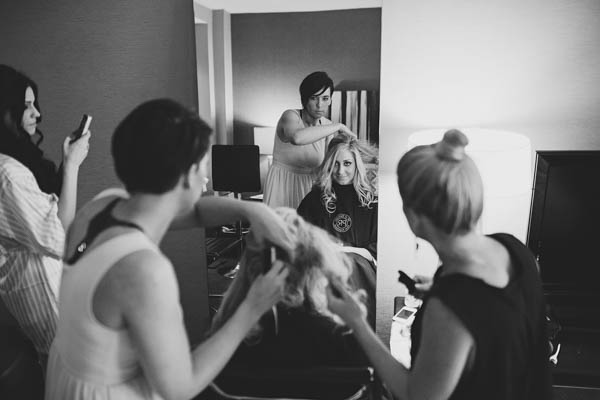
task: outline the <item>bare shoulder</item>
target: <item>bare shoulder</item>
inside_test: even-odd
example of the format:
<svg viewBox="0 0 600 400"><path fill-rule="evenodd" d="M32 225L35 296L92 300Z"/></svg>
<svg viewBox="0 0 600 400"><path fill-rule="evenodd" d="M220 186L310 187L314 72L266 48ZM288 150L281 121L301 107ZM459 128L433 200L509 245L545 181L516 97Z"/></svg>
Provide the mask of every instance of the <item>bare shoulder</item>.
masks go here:
<svg viewBox="0 0 600 400"><path fill-rule="evenodd" d="M281 140L284 142L289 142L293 133L299 129L304 127L299 111L294 109L289 109L283 112L278 122L276 131L279 138Z"/></svg>
<svg viewBox="0 0 600 400"><path fill-rule="evenodd" d="M126 308L134 309L138 307L141 309L152 308L154 303L169 298L178 298L178 288L175 274L171 263L165 256L152 249L144 249L132 253L119 260L110 270L105 277L107 289L119 298L119 302Z"/></svg>
<svg viewBox="0 0 600 400"><path fill-rule="evenodd" d="M73 253L74 249L85 236L90 221L96 214L102 210L112 201L122 197L114 195L112 196L107 196L91 200L84 205L78 210L74 219L67 232L65 256L68 256Z"/></svg>

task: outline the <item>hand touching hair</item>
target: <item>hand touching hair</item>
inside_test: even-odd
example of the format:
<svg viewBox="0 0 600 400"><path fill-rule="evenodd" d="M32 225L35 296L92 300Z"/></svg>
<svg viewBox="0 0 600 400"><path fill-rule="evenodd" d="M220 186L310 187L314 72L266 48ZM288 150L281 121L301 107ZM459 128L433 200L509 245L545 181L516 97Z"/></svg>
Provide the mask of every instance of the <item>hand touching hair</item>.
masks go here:
<svg viewBox="0 0 600 400"><path fill-rule="evenodd" d="M334 280L347 289L360 303L364 312L366 312L363 302L365 294L363 290L354 291L350 286L349 281L352 270L352 263L327 232L305 221L293 209L281 207L276 210L288 224L295 239L295 246L291 253L286 254L282 257L287 264L289 273L286 280L283 297L279 304L289 308L299 308L304 307L307 312L314 312L329 317L341 325L341 320L329 311L327 304L326 288L330 280ZM246 250L241 259L240 271L225 294L220 308L213 321L211 332L218 330L233 314L245 297L254 280L265 271L264 249L249 237ZM259 322L248 334L247 340L259 340L262 329Z"/></svg>

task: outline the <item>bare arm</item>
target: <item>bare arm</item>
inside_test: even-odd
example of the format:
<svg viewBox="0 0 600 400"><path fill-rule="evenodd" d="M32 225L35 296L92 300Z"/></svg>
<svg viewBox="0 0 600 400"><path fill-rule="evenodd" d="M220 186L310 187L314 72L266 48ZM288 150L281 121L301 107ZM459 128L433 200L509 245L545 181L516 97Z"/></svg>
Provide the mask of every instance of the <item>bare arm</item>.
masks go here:
<svg viewBox="0 0 600 400"><path fill-rule="evenodd" d="M295 145L303 145L313 143L328 136L339 132L340 133L356 137L356 135L347 128L344 124L338 123L332 123L306 127L298 114L293 110L286 110L282 115L277 125L277 134L282 141L291 143Z"/></svg>
<svg viewBox="0 0 600 400"><path fill-rule="evenodd" d="M282 218L276 214L274 210L262 203L239 200L213 196L201 198L196 204L194 210L177 218L169 229L187 229L195 227L205 227L216 226L242 220L250 222L253 233L257 241L261 243L266 240L285 249L292 249L292 236Z"/></svg>
<svg viewBox="0 0 600 400"><path fill-rule="evenodd" d="M77 186L79 169L82 162L87 157L89 145L90 132L88 130L81 138L73 143L70 143L70 136L67 137L63 143L63 182L59 200L57 214L65 230L67 230L74 218L76 209L77 197Z"/></svg>
<svg viewBox="0 0 600 400"><path fill-rule="evenodd" d="M341 316L353 330L355 335L381 379L397 398L404 399L447 399L455 389L464 370L470 355L474 350L474 342L472 337L455 315L451 312L438 300L434 298L429 301L424 316L422 334L418 357L414 361L410 372L392 356L386 347L369 327L364 318L360 317L343 288L337 287L342 294L342 299L335 297L328 289L328 299L331 310Z"/></svg>
<svg viewBox="0 0 600 400"><path fill-rule="evenodd" d="M126 326L139 353L143 370L151 386L165 399L190 399L205 388L218 374L228 361L249 329L257 322L261 315L280 299L287 271L282 262L273 266L269 273L258 278L251 288L246 298L230 319L217 333L190 352L188 339L183 324L177 282L171 265L165 260L148 251L132 254L119 263L123 273L118 278L115 293Z"/></svg>

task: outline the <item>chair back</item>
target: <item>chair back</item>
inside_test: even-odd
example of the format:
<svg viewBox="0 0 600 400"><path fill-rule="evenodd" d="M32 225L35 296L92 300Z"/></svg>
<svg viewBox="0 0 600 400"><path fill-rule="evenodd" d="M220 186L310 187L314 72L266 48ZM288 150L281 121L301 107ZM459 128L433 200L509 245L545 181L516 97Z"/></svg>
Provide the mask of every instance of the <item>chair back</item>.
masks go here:
<svg viewBox="0 0 600 400"><path fill-rule="evenodd" d="M323 366L321 367L295 368L264 368L238 369L226 368L211 385L209 390L210 394L204 398L208 399L229 400L292 400L364 400L373 398L374 373L372 367L339 367Z"/></svg>

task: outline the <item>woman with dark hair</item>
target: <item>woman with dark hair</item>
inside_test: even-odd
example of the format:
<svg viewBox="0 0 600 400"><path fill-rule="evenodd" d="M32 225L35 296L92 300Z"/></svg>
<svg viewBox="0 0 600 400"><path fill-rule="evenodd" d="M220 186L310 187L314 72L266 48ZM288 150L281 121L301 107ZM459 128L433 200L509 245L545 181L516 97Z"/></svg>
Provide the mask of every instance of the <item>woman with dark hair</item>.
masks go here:
<svg viewBox="0 0 600 400"><path fill-rule="evenodd" d="M284 112L277 123L273 152L273 163L268 172L265 184L264 195L264 202L272 207L286 206L296 209L300 202L311 189L314 180L316 168L320 165L324 157L328 142L334 134L339 133L351 136L356 136L344 124L331 122L327 117L334 85L330 77L324 72L318 71L310 74L303 80L300 86L302 109L289 109Z"/></svg>
<svg viewBox="0 0 600 400"><path fill-rule="evenodd" d="M414 147L402 157L397 167L398 185L408 223L414 234L432 243L442 262L412 326L411 369L407 369L394 358L364 321L358 306L341 286L338 296L328 292L329 308L348 323L383 381L397 399L551 399L548 363L544 298L535 258L527 248L513 236L501 233L483 236L476 228L483 210L483 184L475 163L464 151L469 139L459 130L449 130L437 144Z"/></svg>
<svg viewBox="0 0 600 400"><path fill-rule="evenodd" d="M50 352L46 385L46 399L175 399L192 398L210 383L226 363L248 331L268 309L279 300L287 271L282 262L275 262L268 273L258 277L229 321L213 336L191 351L183 322L178 285L173 267L158 247L168 228L183 228L218 225L246 218L259 242L267 240L287 249L290 245L289 232L276 213L264 204L212 197L200 198L205 186L211 129L193 112L170 99L147 101L134 109L117 127L112 140L112 151L116 172L128 192L121 196L110 190L98 196L80 210L68 233L60 297L58 330Z"/></svg>
<svg viewBox="0 0 600 400"><path fill-rule="evenodd" d="M355 298L360 309L365 312L363 304L364 291L353 289L350 283L352 264L327 232L306 222L293 209L281 207L276 210L293 232L293 246L291 251L276 251L277 257L288 265L289 274L286 279L282 297L277 306L250 330L228 365L244 368L262 367L281 368L292 368L316 366L348 366L365 365L366 359L346 326L328 310L325 290L329 280L335 280ZM252 235L241 261L240 271L225 294L221 305L213 321L212 331L218 331L234 314L256 279L261 276L265 267L265 245L252 240Z"/></svg>
<svg viewBox="0 0 600 400"><path fill-rule="evenodd" d="M43 137L37 127L41 119L37 85L27 76L7 65L0 65L0 186L0 295L7 308L16 319L21 329L33 343L44 365L56 329L58 289L61 272L65 232L75 215L78 171L88 152L90 135L87 131L79 140L70 144L70 137L66 137L63 143L63 163L58 171L53 162L45 158L39 145Z"/></svg>

